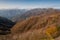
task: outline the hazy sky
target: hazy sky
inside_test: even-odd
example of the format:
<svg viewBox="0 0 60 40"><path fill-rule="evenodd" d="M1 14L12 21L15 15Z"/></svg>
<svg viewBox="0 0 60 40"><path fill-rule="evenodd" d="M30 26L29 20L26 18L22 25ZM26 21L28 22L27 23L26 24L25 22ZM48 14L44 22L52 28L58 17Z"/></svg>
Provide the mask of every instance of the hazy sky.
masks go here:
<svg viewBox="0 0 60 40"><path fill-rule="evenodd" d="M60 8L60 0L0 0L0 9L9 9L16 8L21 9L25 9L38 8Z"/></svg>

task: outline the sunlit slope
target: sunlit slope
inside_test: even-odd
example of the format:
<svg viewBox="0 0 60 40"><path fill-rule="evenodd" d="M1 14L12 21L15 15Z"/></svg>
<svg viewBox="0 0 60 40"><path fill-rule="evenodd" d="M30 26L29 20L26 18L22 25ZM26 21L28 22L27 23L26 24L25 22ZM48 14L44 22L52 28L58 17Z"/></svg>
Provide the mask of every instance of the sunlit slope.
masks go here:
<svg viewBox="0 0 60 40"><path fill-rule="evenodd" d="M18 37L18 35L20 36L18 40L24 40L22 39L27 40L56 40L54 39L60 36L60 24L59 26L60 20L59 22L60 18L60 14L51 14L53 15L43 16L44 17L38 16L33 16L27 19L22 22L18 22L11 30L13 34L16 33L17 35L12 36L14 37L14 36Z"/></svg>

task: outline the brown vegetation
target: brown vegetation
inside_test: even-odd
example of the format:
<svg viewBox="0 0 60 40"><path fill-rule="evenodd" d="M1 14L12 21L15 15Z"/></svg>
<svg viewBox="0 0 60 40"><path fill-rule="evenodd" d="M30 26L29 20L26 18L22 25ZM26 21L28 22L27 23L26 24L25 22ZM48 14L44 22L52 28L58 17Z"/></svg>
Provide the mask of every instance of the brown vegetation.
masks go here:
<svg viewBox="0 0 60 40"><path fill-rule="evenodd" d="M5 35L6 39L7 40L56 40L54 39L59 38L60 34L60 13L58 12L52 11L53 10L52 9L49 9L49 12L51 10L51 12L52 10L51 15L50 13L48 14L37 15L39 16L35 15L36 16L29 16L31 17L27 18L21 22L22 21L17 22L16 25L15 24L11 30L11 34L7 35ZM0 38L3 39L2 37L5 37L3 36ZM47 13L48 13L48 12L47 11ZM58 13L58 14L57 15L57 13ZM28 14L27 13L27 15L28 15ZM5 39L4 38L4 40L5 40Z"/></svg>

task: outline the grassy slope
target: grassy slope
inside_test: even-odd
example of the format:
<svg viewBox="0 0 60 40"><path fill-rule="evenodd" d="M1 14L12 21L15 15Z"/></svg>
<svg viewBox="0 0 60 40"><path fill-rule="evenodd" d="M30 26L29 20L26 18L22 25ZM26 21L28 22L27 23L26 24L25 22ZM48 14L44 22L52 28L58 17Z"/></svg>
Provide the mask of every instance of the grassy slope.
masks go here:
<svg viewBox="0 0 60 40"><path fill-rule="evenodd" d="M60 29L59 31L60 27L59 22L60 24L59 19L60 21L60 14L51 14L53 15L43 16L41 19L41 16L33 16L27 19L20 23L19 21L12 29L12 33L14 34L15 32L17 35L12 36L15 37L13 36L18 37L17 40L53 40L59 36L60 34Z"/></svg>

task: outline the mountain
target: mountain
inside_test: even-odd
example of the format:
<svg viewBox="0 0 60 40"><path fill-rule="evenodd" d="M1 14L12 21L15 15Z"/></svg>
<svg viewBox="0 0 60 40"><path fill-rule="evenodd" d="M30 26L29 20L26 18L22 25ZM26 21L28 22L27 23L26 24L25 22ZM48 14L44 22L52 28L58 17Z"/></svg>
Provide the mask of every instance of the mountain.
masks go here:
<svg viewBox="0 0 60 40"><path fill-rule="evenodd" d="M23 29L21 31L23 30L25 31L26 30L27 32L28 28L31 28L32 30L37 27L38 28L38 26L42 27L42 26L44 27L44 26L52 24L52 23L59 23L59 21L60 19L59 18L60 17L60 14L51 14L51 15L46 14L45 16L32 16L31 17L26 19L27 19L21 22L16 23L16 25L12 28L13 30L12 30L14 33L15 31L18 32L18 30L20 30L20 28ZM25 27L28 27L24 30ZM57 22L55 22L56 20ZM34 26L34 25L36 25ZM35 27L33 28L33 27ZM47 15L48 15L48 16ZM31 28L32 27L32 28Z"/></svg>
<svg viewBox="0 0 60 40"><path fill-rule="evenodd" d="M0 17L0 35L3 34L8 34L6 33L10 32L10 30L15 23L16 22L13 22L10 20L4 17Z"/></svg>
<svg viewBox="0 0 60 40"><path fill-rule="evenodd" d="M18 15L20 15L27 11L26 9L3 9L1 10L0 11L0 16L5 17L9 19L10 19L15 16Z"/></svg>
<svg viewBox="0 0 60 40"><path fill-rule="evenodd" d="M44 16L39 16L41 15L37 16L32 16L21 22L16 23L15 27L14 25L13 28L11 30L12 34L16 34L14 35L12 36L15 37L13 36L18 37L18 34L20 36L18 40L24 40L22 39L27 40L31 40L29 39L34 40L53 40L58 37L60 36L60 13L56 14L58 13L54 13L49 15L47 14Z"/></svg>
<svg viewBox="0 0 60 40"><path fill-rule="evenodd" d="M17 16L16 17L13 21L16 21L14 20L19 21L17 22L16 23L16 24L12 26L11 27L9 31L12 32L10 34L2 35L0 35L0 39L3 40L3 39L6 40L59 40L60 38L60 10L58 9L53 9L49 8L51 9L33 9L28 11L21 15L17 17ZM17 18L17 20L15 19ZM40 12L41 12L41 13L40 14ZM8 27L8 29L9 29L9 28Z"/></svg>
<svg viewBox="0 0 60 40"><path fill-rule="evenodd" d="M43 16L43 14L46 15L46 14L50 14L58 12L60 12L60 10L51 8L45 9L46 8L40 9L42 8L35 8L37 9L32 9L25 12L25 13L21 15L17 15L11 19L13 20L11 21L15 21L16 22L21 20L21 21L25 19L30 17L31 16L35 16L39 15Z"/></svg>

